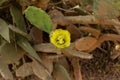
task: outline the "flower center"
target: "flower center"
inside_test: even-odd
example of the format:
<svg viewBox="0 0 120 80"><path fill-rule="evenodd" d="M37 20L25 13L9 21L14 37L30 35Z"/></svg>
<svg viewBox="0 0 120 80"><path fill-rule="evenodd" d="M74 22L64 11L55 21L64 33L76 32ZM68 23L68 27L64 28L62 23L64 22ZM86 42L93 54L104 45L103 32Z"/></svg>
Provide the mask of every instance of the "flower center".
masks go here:
<svg viewBox="0 0 120 80"><path fill-rule="evenodd" d="M56 42L61 45L65 43L64 36L60 35L62 36L58 36Z"/></svg>

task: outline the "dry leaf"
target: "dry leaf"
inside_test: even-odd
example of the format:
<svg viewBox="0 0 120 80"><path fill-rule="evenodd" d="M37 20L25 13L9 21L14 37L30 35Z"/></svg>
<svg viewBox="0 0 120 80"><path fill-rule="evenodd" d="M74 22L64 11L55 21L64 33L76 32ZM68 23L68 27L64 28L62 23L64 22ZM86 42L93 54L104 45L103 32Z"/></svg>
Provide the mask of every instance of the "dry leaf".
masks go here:
<svg viewBox="0 0 120 80"><path fill-rule="evenodd" d="M16 76L19 77L25 78L26 77L33 74L32 67L31 68L31 63L24 63L23 65L18 68L15 72L16 72Z"/></svg>
<svg viewBox="0 0 120 80"><path fill-rule="evenodd" d="M37 44L44 42L43 41L42 37L43 39L43 36L42 31L39 29L35 27L33 27L30 32L30 36L32 37L34 43Z"/></svg>
<svg viewBox="0 0 120 80"><path fill-rule="evenodd" d="M88 27L82 26L84 27L80 27L79 29L90 33L97 38L100 36L100 31L96 29L89 27Z"/></svg>
<svg viewBox="0 0 120 80"><path fill-rule="evenodd" d="M51 75L45 67L44 67L36 61L34 60L32 63L32 67L34 74L38 77L43 80L53 80Z"/></svg>
<svg viewBox="0 0 120 80"><path fill-rule="evenodd" d="M60 59L59 57L58 63L60 63L69 73L70 71L70 66L66 58L67 57L61 57Z"/></svg>
<svg viewBox="0 0 120 80"><path fill-rule="evenodd" d="M5 80L14 80L14 79L13 75L8 66L4 61L5 60L2 60L1 56L0 59L0 73Z"/></svg>
<svg viewBox="0 0 120 80"><path fill-rule="evenodd" d="M19 47L17 46L14 45L16 44L9 43L11 44L7 43L3 43L0 48L0 53L1 57L5 62L6 64L10 64L19 62L19 61L23 56L25 52ZM8 53L9 53L9 54L8 55Z"/></svg>
<svg viewBox="0 0 120 80"><path fill-rule="evenodd" d="M49 2L51 0L38 0L38 2L34 5L41 8L44 10L46 10Z"/></svg>
<svg viewBox="0 0 120 80"><path fill-rule="evenodd" d="M41 52L39 51L43 52L52 53L57 53L61 54L61 53L60 49L56 48L53 44L49 43L43 43L35 45L34 46L35 50Z"/></svg>
<svg viewBox="0 0 120 80"><path fill-rule="evenodd" d="M61 65L58 63L54 63L54 66L53 75L55 79L56 80L71 80L69 75L65 68Z"/></svg>
<svg viewBox="0 0 120 80"><path fill-rule="evenodd" d="M79 40L75 41L75 48L80 51L88 51L91 47L95 46L93 45L96 44L97 40L96 38L90 37L85 37L81 38Z"/></svg>
<svg viewBox="0 0 120 80"><path fill-rule="evenodd" d="M77 27L76 26L71 24L72 25L67 26L67 30L71 33L71 40L72 42L79 38L80 38L81 34Z"/></svg>
<svg viewBox="0 0 120 80"><path fill-rule="evenodd" d="M98 41L88 50L87 51L87 52L91 52L101 45L102 44Z"/></svg>
<svg viewBox="0 0 120 80"><path fill-rule="evenodd" d="M120 35L112 34L103 34L105 35L101 35L98 40L88 51L89 52L93 51L94 50L98 47L105 41L120 41Z"/></svg>
<svg viewBox="0 0 120 80"><path fill-rule="evenodd" d="M70 56L74 57L72 56L78 57L84 59L92 59L93 57L93 55L85 52L78 51L73 49L74 44L73 43L67 48L62 49L62 53L65 55L70 57Z"/></svg>
<svg viewBox="0 0 120 80"><path fill-rule="evenodd" d="M41 54L41 58L44 65L46 67L50 74L53 72L53 59L47 58L49 57L43 54L42 56Z"/></svg>
<svg viewBox="0 0 120 80"><path fill-rule="evenodd" d="M67 56L74 56L79 57L85 59L90 59L94 57L91 55L91 54L79 51L73 49L74 45L72 42L71 44L68 48L60 49L56 48L55 46L50 43L41 43L43 44L34 45L35 50L40 52L41 50L41 52L54 53L61 54L62 53Z"/></svg>
<svg viewBox="0 0 120 80"><path fill-rule="evenodd" d="M58 24L64 26L70 24L64 19L64 15L62 14L63 13L57 10L53 10L49 12L49 14L52 20L53 24L56 24L56 28ZM55 28L54 27L54 29L55 29Z"/></svg>

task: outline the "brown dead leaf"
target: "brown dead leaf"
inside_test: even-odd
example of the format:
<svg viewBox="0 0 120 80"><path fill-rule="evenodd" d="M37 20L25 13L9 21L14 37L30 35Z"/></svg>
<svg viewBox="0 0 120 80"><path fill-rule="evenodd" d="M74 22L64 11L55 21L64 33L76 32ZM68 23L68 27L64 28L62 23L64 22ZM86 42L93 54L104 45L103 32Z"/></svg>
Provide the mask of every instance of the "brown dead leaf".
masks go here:
<svg viewBox="0 0 120 80"><path fill-rule="evenodd" d="M50 15L51 19L62 17L64 17L64 15L62 14L63 13L58 10L54 9L53 11L52 9L49 13L49 17Z"/></svg>
<svg viewBox="0 0 120 80"><path fill-rule="evenodd" d="M61 54L61 53L60 49L56 48L53 44L49 43L43 43L35 45L34 44L34 49L39 52L41 51L42 52L53 53L57 53Z"/></svg>
<svg viewBox="0 0 120 80"><path fill-rule="evenodd" d="M69 75L65 68L61 65L60 64L55 62L54 65L53 76L55 79L56 80L71 80Z"/></svg>
<svg viewBox="0 0 120 80"><path fill-rule="evenodd" d="M41 8L44 10L46 10L49 2L51 0L38 0L38 2L34 5Z"/></svg>
<svg viewBox="0 0 120 80"><path fill-rule="evenodd" d="M69 24L64 18L64 14L63 16L62 12L59 11L55 9L55 10L50 11L49 14L52 20L53 24L56 24L56 28L58 24L64 26ZM55 29L55 28L54 27L54 29Z"/></svg>
<svg viewBox="0 0 120 80"><path fill-rule="evenodd" d="M45 67L44 67L36 61L34 60L32 63L32 67L34 74L38 77L43 80L53 80L51 75Z"/></svg>
<svg viewBox="0 0 120 80"><path fill-rule="evenodd" d="M93 55L85 52L78 51L74 49L72 48L74 48L74 44L73 43L67 48L62 49L62 53L65 55L70 57L70 56L74 57L72 56L78 57L84 59L92 59L93 57Z"/></svg>
<svg viewBox="0 0 120 80"><path fill-rule="evenodd" d="M2 77L6 80L14 80L14 79L13 75L8 66L0 56L0 73Z"/></svg>
<svg viewBox="0 0 120 80"><path fill-rule="evenodd" d="M6 64L18 63L19 61L23 56L25 52L19 47L14 45L17 45L12 43L5 43L7 42L3 43L0 47L0 54L1 58L5 61ZM8 55L8 53L9 53L9 54Z"/></svg>
<svg viewBox="0 0 120 80"><path fill-rule="evenodd" d="M34 49L37 51L41 52L54 53L60 54L63 53L63 55L70 56L74 56L79 57L85 59L90 59L94 57L91 55L91 54L79 51L72 49L74 48L74 44L72 42L71 44L68 48L60 49L56 48L55 46L50 43L44 43L40 44L34 45ZM62 56L61 54L60 57Z"/></svg>
<svg viewBox="0 0 120 80"><path fill-rule="evenodd" d="M120 41L120 35L112 34L105 34L101 36L100 36L98 40L88 51L89 52L90 52L94 50L98 47L105 41Z"/></svg>
<svg viewBox="0 0 120 80"><path fill-rule="evenodd" d="M19 77L24 78L28 76L33 74L32 67L31 68L31 63L24 63L23 65L18 68L15 72L16 72L16 76Z"/></svg>
<svg viewBox="0 0 120 80"><path fill-rule="evenodd" d="M71 62L73 67L74 71L75 80L82 80L82 76L80 67L79 63L79 59L77 58L72 58Z"/></svg>
<svg viewBox="0 0 120 80"><path fill-rule="evenodd" d="M81 38L79 40L75 41L75 48L80 51L88 51L91 47L95 46L93 45L96 44L97 40L96 38L90 37L85 37Z"/></svg>
<svg viewBox="0 0 120 80"><path fill-rule="evenodd" d="M58 63L60 63L69 73L70 71L70 66L66 58L67 57L61 57L60 59L59 57Z"/></svg>
<svg viewBox="0 0 120 80"><path fill-rule="evenodd" d="M71 40L72 42L79 38L80 38L81 34L77 27L76 26L71 24L72 25L67 26L67 30L71 33Z"/></svg>
<svg viewBox="0 0 120 80"><path fill-rule="evenodd" d="M30 32L30 36L32 37L34 43L37 44L44 42L43 41L43 36L42 31L35 27L33 27Z"/></svg>
<svg viewBox="0 0 120 80"><path fill-rule="evenodd" d="M97 38L100 36L100 31L96 29L89 27L88 27L82 26L84 27L80 27L79 29L90 33Z"/></svg>
<svg viewBox="0 0 120 80"><path fill-rule="evenodd" d="M53 72L53 59L47 58L49 57L43 54L42 56L41 54L41 58L44 66L46 67L50 74Z"/></svg>
<svg viewBox="0 0 120 80"><path fill-rule="evenodd" d="M101 44L98 40L90 49L85 52L91 52L101 45Z"/></svg>

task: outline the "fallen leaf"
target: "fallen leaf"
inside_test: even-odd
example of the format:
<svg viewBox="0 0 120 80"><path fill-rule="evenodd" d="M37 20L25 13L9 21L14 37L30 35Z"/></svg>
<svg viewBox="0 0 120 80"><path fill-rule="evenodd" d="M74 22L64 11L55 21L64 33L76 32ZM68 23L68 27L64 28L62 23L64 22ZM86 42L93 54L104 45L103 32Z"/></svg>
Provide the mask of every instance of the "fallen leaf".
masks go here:
<svg viewBox="0 0 120 80"><path fill-rule="evenodd" d="M41 8L44 10L46 10L49 2L51 0L40 0L34 5Z"/></svg>
<svg viewBox="0 0 120 80"><path fill-rule="evenodd" d="M0 73L5 80L14 80L12 72L10 72L10 71L7 64L5 64L4 59L3 61L0 57Z"/></svg>
<svg viewBox="0 0 120 80"><path fill-rule="evenodd" d="M79 29L83 31L85 31L90 33L96 38L98 38L99 37L101 32L99 32L101 31L90 27L86 27L84 26L79 28Z"/></svg>
<svg viewBox="0 0 120 80"><path fill-rule="evenodd" d="M33 73L31 65L33 63L25 63L19 67L15 72L16 72L16 76L19 77L24 78L28 76L33 74Z"/></svg>
<svg viewBox="0 0 120 80"><path fill-rule="evenodd" d="M71 40L72 42L81 37L81 34L79 30L76 26L71 24L72 25L70 25L66 27L69 32L70 32L71 36Z"/></svg>
<svg viewBox="0 0 120 80"><path fill-rule="evenodd" d="M72 58L69 57L68 59L65 55L64 57L57 58L56 61L65 68L67 72L68 72L71 79L72 80L74 80L73 68L71 71L71 67L72 67L70 63L68 62L71 60L68 60Z"/></svg>
<svg viewBox="0 0 120 80"><path fill-rule="evenodd" d="M70 70L70 66L68 62L66 57L61 57L58 59L58 63L60 63L68 72L69 74Z"/></svg>
<svg viewBox="0 0 120 80"><path fill-rule="evenodd" d="M58 24L64 26L69 24L64 18L64 14L63 16L62 12L59 11L55 9L56 10L51 10L49 13L50 16L54 25L57 25L54 27L53 27L55 30L56 28Z"/></svg>
<svg viewBox="0 0 120 80"><path fill-rule="evenodd" d="M95 43L96 45L97 39L96 38L90 37L85 37L81 38L76 41L75 42L75 48L80 51L88 51L90 48L94 46Z"/></svg>
<svg viewBox="0 0 120 80"><path fill-rule="evenodd" d="M73 46L72 45L74 45L73 43L71 46L67 48L62 49L62 52L65 56L72 57L70 56L74 57L72 56L78 57L84 59L92 59L93 57L93 55L86 52L82 52L74 49L73 50ZM71 47L72 47L71 49L70 47Z"/></svg>
<svg viewBox="0 0 120 80"><path fill-rule="evenodd" d="M24 39L26 38L20 37L19 38L17 41L17 44L24 50L27 52L33 57L40 62L41 62L41 60L39 56L36 52L28 41L29 40Z"/></svg>
<svg viewBox="0 0 120 80"><path fill-rule="evenodd" d="M43 54L44 55L41 55L42 62L45 67L46 67L50 74L52 74L53 70L53 59L48 58L48 56L47 56Z"/></svg>
<svg viewBox="0 0 120 80"><path fill-rule="evenodd" d="M0 54L2 57L2 58L5 62L5 63L9 64L18 62L23 56L24 51L19 47L17 46L15 46L15 44L10 43L7 43L3 44L0 48Z"/></svg>
<svg viewBox="0 0 120 80"><path fill-rule="evenodd" d="M120 35L112 34L104 34L100 36L98 40L88 51L89 52L93 51L94 50L98 47L105 41L120 41Z"/></svg>
<svg viewBox="0 0 120 80"><path fill-rule="evenodd" d="M57 53L61 54L61 53L60 49L56 48L53 44L49 43L40 43L42 44L38 44L34 45L34 49L39 52L41 51L42 52L53 53Z"/></svg>
<svg viewBox="0 0 120 80"><path fill-rule="evenodd" d="M21 30L25 32L27 32L26 27L25 21L21 11L21 9L19 9L15 6L11 5L10 8L10 12L12 16L13 22L14 24L15 22L16 27L17 27Z"/></svg>
<svg viewBox="0 0 120 80"><path fill-rule="evenodd" d="M43 39L43 34L41 30L40 30L35 27L34 27L30 30L30 34L29 34L32 38L34 43L37 44L44 42L43 41L42 37Z"/></svg>
<svg viewBox="0 0 120 80"><path fill-rule="evenodd" d="M53 76L55 79L56 80L71 80L69 75L65 68L61 65L60 64L55 62L54 65Z"/></svg>
<svg viewBox="0 0 120 80"><path fill-rule="evenodd" d="M35 50L40 52L41 50L41 52L54 53L60 54L63 53L63 55L70 56L74 56L79 57L85 59L90 59L94 57L90 54L85 52L78 51L73 49L74 45L73 47L74 43L70 43L72 44L67 48L61 49L61 50L57 48L53 45L50 43L43 43L41 44L34 45L34 48Z"/></svg>
<svg viewBox="0 0 120 80"><path fill-rule="evenodd" d="M4 39L10 43L10 39L9 32L8 24L2 19L0 17L0 34Z"/></svg>
<svg viewBox="0 0 120 80"><path fill-rule="evenodd" d="M43 80L53 80L51 75L45 67L44 67L36 61L34 60L32 63L32 67L34 74L38 77Z"/></svg>

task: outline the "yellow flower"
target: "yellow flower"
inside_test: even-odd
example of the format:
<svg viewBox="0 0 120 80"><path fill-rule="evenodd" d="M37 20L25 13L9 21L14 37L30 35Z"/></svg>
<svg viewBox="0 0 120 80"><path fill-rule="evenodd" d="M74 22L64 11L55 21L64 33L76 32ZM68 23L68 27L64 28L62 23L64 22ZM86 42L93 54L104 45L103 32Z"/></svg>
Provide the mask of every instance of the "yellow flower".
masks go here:
<svg viewBox="0 0 120 80"><path fill-rule="evenodd" d="M50 42L56 46L58 48L64 48L69 46L70 44L70 34L67 30L57 29L55 31L51 33L50 38Z"/></svg>

